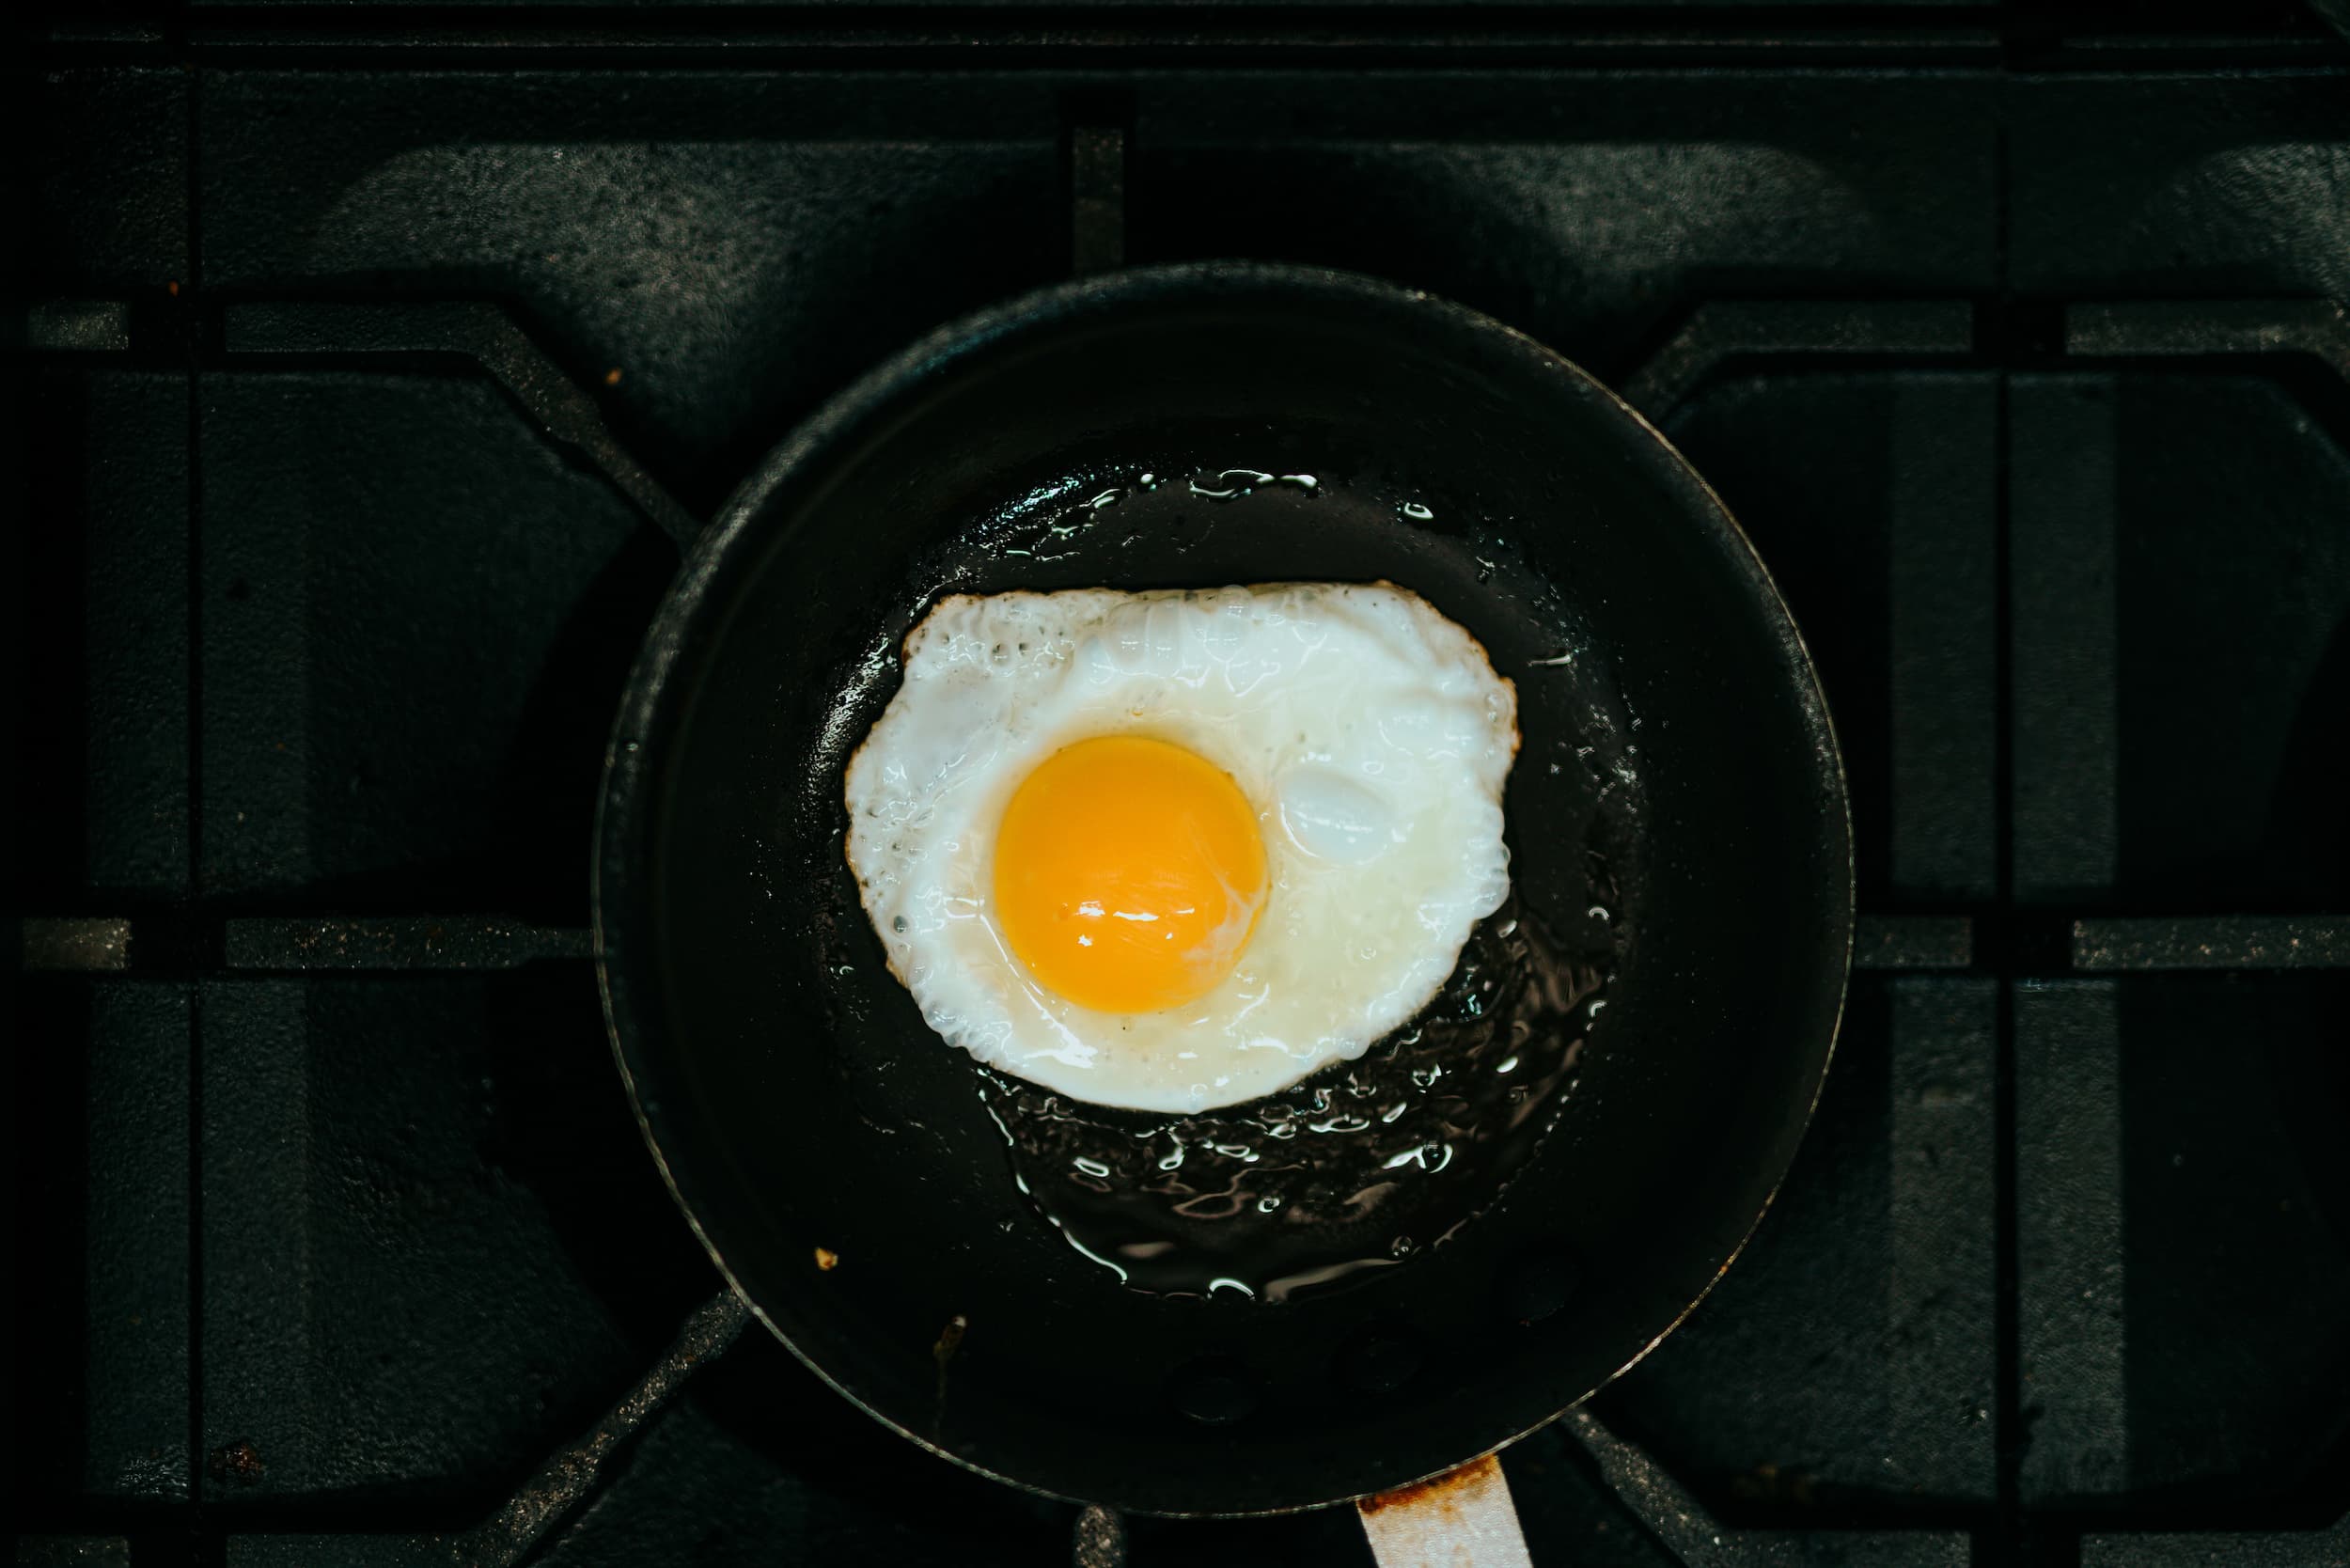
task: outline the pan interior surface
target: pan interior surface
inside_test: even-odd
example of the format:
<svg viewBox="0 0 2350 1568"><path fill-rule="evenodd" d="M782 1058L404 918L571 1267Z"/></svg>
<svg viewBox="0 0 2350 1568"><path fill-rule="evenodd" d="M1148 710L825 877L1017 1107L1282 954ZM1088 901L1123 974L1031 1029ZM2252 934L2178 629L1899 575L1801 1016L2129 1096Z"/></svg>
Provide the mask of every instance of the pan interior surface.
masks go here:
<svg viewBox="0 0 2350 1568"><path fill-rule="evenodd" d="M1774 590L1719 507L1663 443L1586 376L1494 322L1378 284L1290 270L1221 267L1128 274L1048 294L887 367L776 455L698 548L653 634L617 737L600 850L598 923L616 1037L650 1137L712 1250L797 1353L875 1416L952 1458L1024 1486L1143 1512L1221 1514L1308 1507L1403 1483L1491 1449L1588 1394L1665 1332L1733 1255L1790 1161L1826 1068L1852 924L1849 839L1836 751L1810 666ZM1386 579L1412 588L1477 635L1518 690L1523 744L1506 804L1518 902L1553 926L1583 919L1604 867L1619 941L1606 1006L1556 1124L1493 1209L1416 1261L1295 1303L1174 1298L1131 1290L1070 1247L1022 1196L968 1058L932 1035L885 964L842 859L841 769L896 685L898 642L942 591Z"/></svg>

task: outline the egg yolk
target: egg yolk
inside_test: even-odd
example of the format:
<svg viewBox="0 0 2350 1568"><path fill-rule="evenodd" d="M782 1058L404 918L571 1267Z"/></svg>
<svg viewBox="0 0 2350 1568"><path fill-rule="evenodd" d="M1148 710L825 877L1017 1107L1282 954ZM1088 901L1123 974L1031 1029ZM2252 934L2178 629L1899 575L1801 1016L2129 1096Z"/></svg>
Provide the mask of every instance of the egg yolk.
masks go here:
<svg viewBox="0 0 2350 1568"><path fill-rule="evenodd" d="M1042 761L1017 788L1002 817L993 862L996 919L1014 955L1039 983L1076 1005L1115 1014L1152 1011L1192 1001L1214 988L1234 966L1250 934L1267 891L1265 852L1256 814L1233 779L1208 760L1178 745L1142 736L1109 736L1077 742Z"/></svg>

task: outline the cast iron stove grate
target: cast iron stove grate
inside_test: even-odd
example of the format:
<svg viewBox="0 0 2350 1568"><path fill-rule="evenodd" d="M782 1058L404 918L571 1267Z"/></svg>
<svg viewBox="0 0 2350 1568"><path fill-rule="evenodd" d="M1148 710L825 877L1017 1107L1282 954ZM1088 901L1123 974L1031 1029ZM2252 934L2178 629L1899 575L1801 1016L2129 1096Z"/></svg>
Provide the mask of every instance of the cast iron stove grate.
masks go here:
<svg viewBox="0 0 2350 1568"><path fill-rule="evenodd" d="M1071 1551L1075 1511L970 1479L882 1433L727 1311L641 1152L602 1044L584 930L588 817L612 700L676 551L761 448L859 368L941 320L1083 266L1242 253L1381 272L1488 310L1586 362L1667 429L1746 521L1815 646L1852 768L1866 911L1843 1049L1801 1162L1746 1260L1653 1358L1507 1460L1538 1561L2329 1563L2350 1557L2350 54L2310 14L1718 6L1670 32L1647 9L516 11L484 32L450 8L190 6L63 21L20 75L35 132L18 463L26 481L17 1255L20 1559L34 1562L1054 1561ZM1343 1512L1261 1522L1130 1522L1129 1560L1349 1560L1360 1538Z"/></svg>

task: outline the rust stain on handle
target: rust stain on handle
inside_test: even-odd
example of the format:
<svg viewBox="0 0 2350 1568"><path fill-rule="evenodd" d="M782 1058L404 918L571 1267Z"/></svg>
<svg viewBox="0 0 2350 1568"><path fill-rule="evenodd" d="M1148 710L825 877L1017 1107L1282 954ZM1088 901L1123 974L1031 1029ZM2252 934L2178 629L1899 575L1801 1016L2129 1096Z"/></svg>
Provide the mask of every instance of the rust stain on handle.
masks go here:
<svg viewBox="0 0 2350 1568"><path fill-rule="evenodd" d="M1530 1561L1497 1456L1488 1454L1436 1478L1358 1500L1357 1507L1375 1559L1382 1568L1528 1568Z"/></svg>

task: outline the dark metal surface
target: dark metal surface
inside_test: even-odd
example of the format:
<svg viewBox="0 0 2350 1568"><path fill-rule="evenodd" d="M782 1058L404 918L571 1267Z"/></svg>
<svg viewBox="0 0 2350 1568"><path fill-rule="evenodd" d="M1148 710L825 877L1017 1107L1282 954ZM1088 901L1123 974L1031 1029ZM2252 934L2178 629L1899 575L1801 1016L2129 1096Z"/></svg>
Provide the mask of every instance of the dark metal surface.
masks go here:
<svg viewBox="0 0 2350 1568"><path fill-rule="evenodd" d="M127 970L29 973L17 989L15 1272L18 1510L33 1560L381 1562L488 1515L647 1370L711 1280L643 1160L604 1062L584 962L487 974L224 971L231 919L585 925L578 839L621 668L675 560L664 539L462 357L224 352L226 303L494 303L596 405L613 440L697 513L833 388L932 323L1065 272L1072 121L1126 127L1131 259L1246 252L1393 274L1503 316L1624 386L1670 384L1651 405L1747 524L1813 641L1853 773L1864 907L1902 969L1860 976L1838 1072L1788 1184L1740 1265L1673 1339L1602 1401L1609 1431L1680 1494L1667 1508L1555 1426L1507 1455L1537 1562L1671 1568L1761 1531L1778 1562L1934 1560L1963 1531L1977 1563L2334 1561L2350 1372L2322 1314L2343 1298L2342 989L2327 971L2072 972L2076 921L2158 920L2191 958L2244 917L2298 930L2350 912L2350 877L2325 808L2344 793L2337 630L2350 604L2337 523L2350 498L2329 325L2349 285L2336 191L2350 141L2342 47L2304 7L1661 8L1042 13L540 9L497 20L409 7L164 7L74 14L14 81L33 129L19 245L29 292L23 572L0 582L23 637L14 865L27 915L131 923ZM880 1431L758 1334L656 1418L538 1557L558 1564L1058 1561L1073 1516L941 1466ZM1361 1561L1349 1514L1132 1524L1136 1561ZM1822 306L1963 312L1956 338L1716 331ZM193 845L260 823L282 877ZM290 1266L236 1245L242 1230L309 1238ZM267 594L224 555L302 562ZM264 1467L249 1484L208 1457L248 1439ZM253 1027L249 991L300 1028ZM1694 379L1663 345L1703 336Z"/></svg>
<svg viewBox="0 0 2350 1568"><path fill-rule="evenodd" d="M641 1381L582 1438L558 1453L493 1518L447 1544L457 1568L505 1568L521 1560L550 1529L584 1501L598 1482L616 1449L637 1432L702 1366L729 1348L751 1317L746 1305L729 1289L697 1309L685 1322L671 1346Z"/></svg>
<svg viewBox="0 0 2350 1568"><path fill-rule="evenodd" d="M1970 1544L1964 1532L1932 1528L1843 1533L1825 1543L1797 1534L1727 1526L1649 1455L1622 1439L1589 1411L1575 1411L1559 1423L1571 1439L1582 1448L1617 1496L1677 1562L1709 1568L1778 1568L1783 1564L1821 1564L1855 1568L1964 1568L1972 1561Z"/></svg>
<svg viewBox="0 0 2350 1568"><path fill-rule="evenodd" d="M1856 931L1853 960L1856 969L1968 969L1975 962L1972 923L1964 917L1919 916L1904 917L1863 917Z"/></svg>
<svg viewBox="0 0 2350 1568"><path fill-rule="evenodd" d="M509 919L418 917L382 919L252 918L229 921L225 933L225 962L231 969L298 971L321 969L432 970L509 969L533 961L588 957L592 947L588 931L543 928Z"/></svg>
<svg viewBox="0 0 2350 1568"><path fill-rule="evenodd" d="M1109 270L1123 261L1125 243L1126 131L1119 126L1077 125L1070 130L1072 272L1080 275Z"/></svg>
<svg viewBox="0 0 2350 1568"><path fill-rule="evenodd" d="M34 918L23 922L20 951L23 966L29 971L108 972L125 970L130 964L131 923L123 918Z"/></svg>
<svg viewBox="0 0 2350 1568"><path fill-rule="evenodd" d="M1229 262L1124 273L1017 300L915 346L858 384L777 448L688 557L623 698L609 756L597 870L597 953L618 1053L656 1157L713 1257L819 1374L904 1435L979 1471L1055 1495L1167 1513L1236 1514L1321 1505L1441 1473L1547 1419L1635 1360L1715 1281L1768 1200L1809 1118L1832 1043L1850 951L1852 870L1842 772L1809 660L1775 590L1721 506L1650 427L1572 365L1490 320L1381 282L1303 269ZM1406 581L1468 627L1518 688L1524 760L1510 789L1513 890L1528 917L1562 932L1602 900L1627 935L1574 1091L1500 1202L1433 1255L1325 1297L1254 1310L1125 1291L1058 1239L1019 1195L968 1061L938 1045L885 967L839 857L841 768L895 685L889 651L937 592L1123 583L1175 586L1324 579ZM1433 1348L1416 1373L1348 1394L1321 1363L1381 1328ZM1317 481L1219 505L1179 480L1250 462ZM1511 1307L1513 1278L1554 1257L1573 1260L1573 1283L1536 1309ZM1125 497L1075 528L1041 531L1105 486ZM943 1322L957 1354L933 1383L925 1350ZM1008 531L1054 542L1051 553L1005 547Z"/></svg>
<svg viewBox="0 0 2350 1568"><path fill-rule="evenodd" d="M590 461L655 525L681 543L690 541L701 525L611 436L593 400L569 377L499 307L478 303L336 304L233 306L224 313L224 345L230 354L306 356L309 358L385 357L429 366L436 360L463 359L486 371L556 441ZM625 372L613 366L600 379L618 386Z"/></svg>
<svg viewBox="0 0 2350 1568"><path fill-rule="evenodd" d="M2333 917L2236 917L2208 919L2150 918L2093 918L2073 923L2072 965L2085 971L2189 969L2240 969L2350 968L2350 921Z"/></svg>
<svg viewBox="0 0 2350 1568"><path fill-rule="evenodd" d="M1626 400L1654 418L1663 418L1686 400L1705 379L1743 361L1930 360L1963 356L1972 345L1973 313L1962 302L1888 302L1737 301L1709 303L1695 309L1622 389Z"/></svg>
<svg viewBox="0 0 2350 1568"><path fill-rule="evenodd" d="M1074 1568L1123 1568L1126 1561L1126 1530L1123 1519L1112 1510L1091 1505L1079 1509L1073 1533L1072 1560Z"/></svg>

